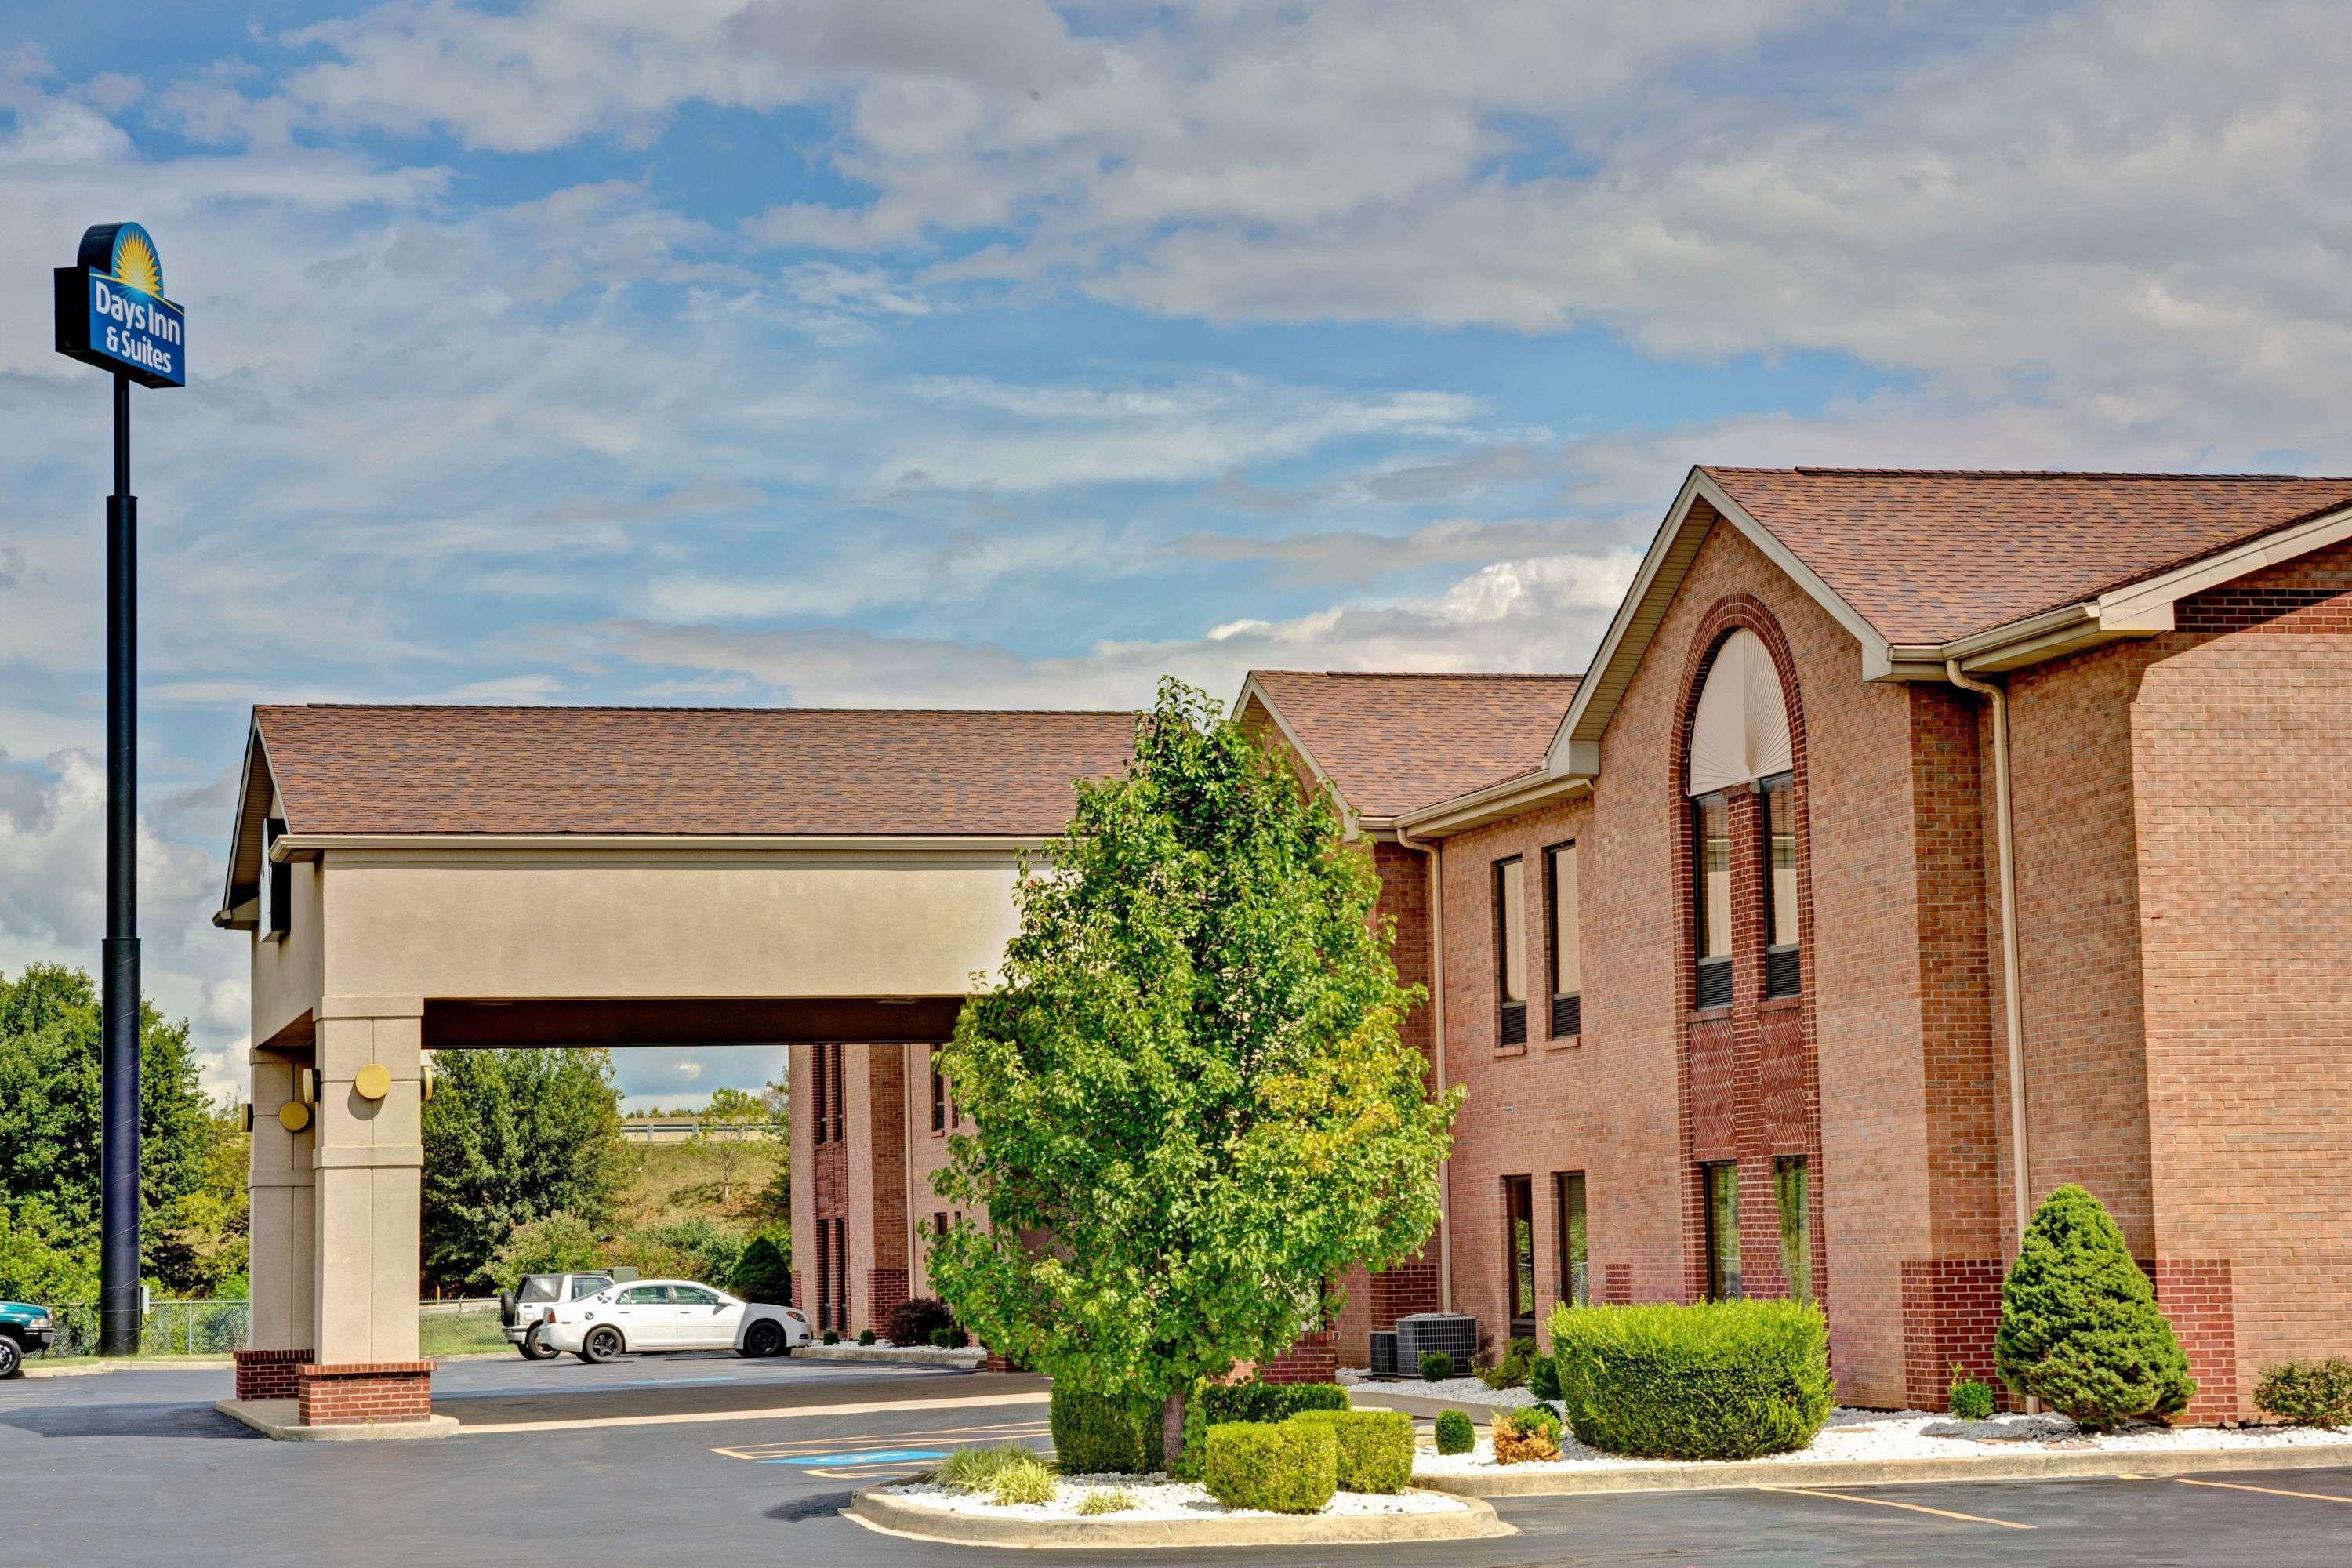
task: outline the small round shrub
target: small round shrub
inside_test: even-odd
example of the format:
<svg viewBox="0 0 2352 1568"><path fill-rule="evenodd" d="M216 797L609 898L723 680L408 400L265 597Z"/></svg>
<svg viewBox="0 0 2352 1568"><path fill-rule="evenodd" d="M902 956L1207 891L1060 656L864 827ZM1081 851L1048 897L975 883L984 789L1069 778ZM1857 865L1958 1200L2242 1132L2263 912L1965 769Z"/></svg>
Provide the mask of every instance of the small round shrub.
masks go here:
<svg viewBox="0 0 2352 1568"><path fill-rule="evenodd" d="M1790 1300L1735 1300L1696 1304L1559 1308L1551 1320L1568 1426L1581 1442L1604 1451L1643 1457L1693 1459L1742 1458L1803 1448L1821 1431L1833 1405L1825 1320L1817 1305Z"/></svg>
<svg viewBox="0 0 2352 1568"><path fill-rule="evenodd" d="M1202 1478L1210 1492L1227 1507L1291 1514L1317 1513L1328 1504L1337 1489L1337 1442L1330 1426L1288 1420L1279 1423L1223 1423L1207 1428Z"/></svg>
<svg viewBox="0 0 2352 1568"><path fill-rule="evenodd" d="M1955 1363L1948 1392L1948 1413L1955 1418L1972 1421L1989 1420L1996 1412L1997 1403L1993 1390L1985 1383L1969 1375L1962 1366Z"/></svg>
<svg viewBox="0 0 2352 1568"><path fill-rule="evenodd" d="M1516 1338L1509 1341L1504 1353L1490 1366L1475 1369L1476 1374L1488 1388L1498 1391L1527 1386L1536 1355L1536 1342L1531 1338Z"/></svg>
<svg viewBox="0 0 2352 1568"><path fill-rule="evenodd" d="M871 1347L877 1343L877 1336L871 1328L860 1331L856 1342L862 1347Z"/></svg>
<svg viewBox="0 0 2352 1568"><path fill-rule="evenodd" d="M952 1326L952 1315L943 1303L932 1297L915 1297L900 1303L892 1310L887 1326L888 1337L895 1345L918 1346L933 1342L934 1331Z"/></svg>
<svg viewBox="0 0 2352 1568"><path fill-rule="evenodd" d="M1544 1405L1531 1405L1507 1412L1506 1417L1521 1430L1543 1429L1557 1440L1562 1433L1563 1422L1559 1414Z"/></svg>
<svg viewBox="0 0 2352 1568"><path fill-rule="evenodd" d="M2150 1284L2133 1259L2119 1229L2097 1198L2077 1184L2056 1188L2035 1213L2004 1286L2001 1316L1995 1342L1997 1368L2011 1390L2039 1399L2089 1431L2104 1431L2142 1415L2169 1416L2183 1410L2198 1386Z"/></svg>
<svg viewBox="0 0 2352 1568"><path fill-rule="evenodd" d="M1161 1467L1159 1413L1147 1400L1111 1398L1056 1381L1050 1396L1048 1418L1060 1469L1068 1474L1139 1474L1158 1470Z"/></svg>
<svg viewBox="0 0 2352 1568"><path fill-rule="evenodd" d="M935 1348L950 1349L965 1349L970 1343L968 1332L959 1326L950 1324L932 1330L929 1341Z"/></svg>
<svg viewBox="0 0 2352 1568"><path fill-rule="evenodd" d="M1548 1407L1533 1406L1504 1413L1496 1417L1490 1432L1496 1463L1505 1465L1551 1460L1559 1458L1559 1420Z"/></svg>
<svg viewBox="0 0 2352 1568"><path fill-rule="evenodd" d="M1538 1400L1553 1401L1561 1398L1561 1387L1557 1359L1552 1356L1539 1356L1530 1366L1528 1385L1530 1395Z"/></svg>
<svg viewBox="0 0 2352 1568"><path fill-rule="evenodd" d="M2332 1427L2352 1426L2352 1360L2339 1356L2315 1362L2288 1361L2268 1368L2260 1376L2254 1401L2263 1411L2285 1423Z"/></svg>
<svg viewBox="0 0 2352 1568"><path fill-rule="evenodd" d="M1337 1487L1339 1491L1361 1494L1392 1494L1402 1491L1410 1481L1414 1447L1412 1417L1402 1412L1353 1409L1342 1411L1307 1411L1290 1417L1291 1422L1327 1425L1333 1432L1337 1447Z"/></svg>
<svg viewBox="0 0 2352 1568"><path fill-rule="evenodd" d="M823 1331L821 1339L822 1343L828 1346L839 1344L840 1341L840 1335L835 1330L827 1329Z"/></svg>
<svg viewBox="0 0 2352 1568"><path fill-rule="evenodd" d="M1447 1410L1439 1415L1435 1426L1435 1440L1437 1452L1442 1455L1455 1455L1471 1452L1475 1443L1475 1428L1469 1417L1460 1411Z"/></svg>
<svg viewBox="0 0 2352 1568"><path fill-rule="evenodd" d="M1437 1382L1450 1379L1454 1374L1453 1360L1449 1353L1442 1351L1428 1351L1420 1355L1418 1364L1421 1374L1427 1382Z"/></svg>

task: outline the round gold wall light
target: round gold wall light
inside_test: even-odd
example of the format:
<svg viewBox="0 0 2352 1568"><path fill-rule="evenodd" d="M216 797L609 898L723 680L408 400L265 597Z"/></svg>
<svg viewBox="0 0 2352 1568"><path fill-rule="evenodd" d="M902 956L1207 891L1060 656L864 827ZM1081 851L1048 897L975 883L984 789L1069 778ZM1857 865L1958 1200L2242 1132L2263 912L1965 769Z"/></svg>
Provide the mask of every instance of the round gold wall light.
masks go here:
<svg viewBox="0 0 2352 1568"><path fill-rule="evenodd" d="M393 1080L388 1068L382 1065L371 1063L359 1068L355 1075L353 1086L356 1092L362 1097L370 1100L382 1100L388 1093Z"/></svg>
<svg viewBox="0 0 2352 1568"><path fill-rule="evenodd" d="M298 1100L290 1100L280 1107L278 1117L283 1127L289 1132L299 1132L310 1125L311 1115L309 1106Z"/></svg>

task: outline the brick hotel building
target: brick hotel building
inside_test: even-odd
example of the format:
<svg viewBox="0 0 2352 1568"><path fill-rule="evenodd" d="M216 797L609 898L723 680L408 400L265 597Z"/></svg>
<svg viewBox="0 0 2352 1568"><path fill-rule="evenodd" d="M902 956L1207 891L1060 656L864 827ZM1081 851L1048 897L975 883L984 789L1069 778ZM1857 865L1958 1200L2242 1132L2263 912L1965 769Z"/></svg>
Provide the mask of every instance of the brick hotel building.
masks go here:
<svg viewBox="0 0 2352 1568"><path fill-rule="evenodd" d="M1381 871L1401 975L1432 993L1408 1026L1439 1082L1468 1090L1444 1184L1447 1219L1420 1260L1352 1284L1343 1318L1289 1354L1288 1367L1363 1363L1368 1331L1441 1305L1475 1315L1487 1336L1539 1331L1554 1303L1809 1294L1826 1307L1841 1399L1862 1405L1937 1405L1954 1363L1989 1373L2000 1283L2024 1205L2071 1181L2101 1196L2152 1278L2201 1383L2192 1418L2245 1415L2262 1366L2352 1348L2352 479L1700 468L1688 476L1583 676L1255 672L1238 706L1335 790ZM921 1045L793 1047L794 1257L800 1299L845 1330L877 1324L906 1293L925 1293L925 1238L953 1216L929 1186L961 1114Z"/></svg>

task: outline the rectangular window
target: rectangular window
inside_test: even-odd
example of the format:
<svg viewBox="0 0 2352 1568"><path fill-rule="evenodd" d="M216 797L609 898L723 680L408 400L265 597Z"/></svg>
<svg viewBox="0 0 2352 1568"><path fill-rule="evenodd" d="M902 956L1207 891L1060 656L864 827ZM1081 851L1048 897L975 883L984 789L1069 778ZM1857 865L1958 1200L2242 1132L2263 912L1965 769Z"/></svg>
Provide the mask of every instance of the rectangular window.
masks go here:
<svg viewBox="0 0 2352 1568"><path fill-rule="evenodd" d="M1549 894L1548 915L1551 966L1550 1038L1567 1038L1580 1035L1580 973L1579 883L1576 845L1572 842L1554 847L1547 852Z"/></svg>
<svg viewBox="0 0 2352 1568"><path fill-rule="evenodd" d="M1766 875L1767 996L1798 995L1801 990L1799 910L1792 775L1783 773L1760 784Z"/></svg>
<svg viewBox="0 0 2352 1568"><path fill-rule="evenodd" d="M1705 1163L1701 1169L1706 1215L1706 1289L1709 1300L1725 1300L1741 1299L1741 1278L1738 1165L1733 1162Z"/></svg>
<svg viewBox="0 0 2352 1568"><path fill-rule="evenodd" d="M1776 1194L1783 1267L1791 1300L1811 1300L1809 1172L1804 1157L1782 1157L1775 1161Z"/></svg>
<svg viewBox="0 0 2352 1568"><path fill-rule="evenodd" d="M1496 932L1500 1017L1500 1043L1507 1046L1523 1044L1527 1037L1526 1015L1527 987L1524 862L1517 857L1495 864Z"/></svg>
<svg viewBox="0 0 2352 1568"><path fill-rule="evenodd" d="M830 1258L831 1221L819 1219L815 1231L816 1253L815 1266L817 1294L818 1325L820 1329L831 1326L832 1278Z"/></svg>
<svg viewBox="0 0 2352 1568"><path fill-rule="evenodd" d="M265 819L264 827L265 839L263 872L264 907L261 929L268 934L281 936L290 931L292 867L290 863L271 862L269 853L286 830L286 823L281 817Z"/></svg>
<svg viewBox="0 0 2352 1568"><path fill-rule="evenodd" d="M1504 1177L1507 1215L1507 1262L1511 1295L1511 1337L1533 1337L1536 1324L1535 1251L1532 1226L1532 1191L1530 1176Z"/></svg>
<svg viewBox="0 0 2352 1568"><path fill-rule="evenodd" d="M830 1114L829 1139L839 1142L845 1135L845 1097L842 1078L843 1063L842 1046L835 1042L824 1047L828 1053L826 1084L830 1097Z"/></svg>
<svg viewBox="0 0 2352 1568"><path fill-rule="evenodd" d="M1693 799L1695 948L1696 958L1696 1004L1700 1008L1728 1005L1732 998L1731 932L1732 920L1732 887L1728 801L1719 793Z"/></svg>
<svg viewBox="0 0 2352 1568"><path fill-rule="evenodd" d="M811 1116L811 1142L820 1145L827 1142L828 1121L826 1108L824 1070L827 1048L823 1043L811 1047L809 1110Z"/></svg>
<svg viewBox="0 0 2352 1568"><path fill-rule="evenodd" d="M1586 1189L1586 1178L1582 1171L1554 1173L1560 1276L1559 1300L1574 1306L1590 1305Z"/></svg>
<svg viewBox="0 0 2352 1568"><path fill-rule="evenodd" d="M931 1130L936 1132L944 1131L947 1126L949 1100L944 1078L936 1065L936 1055L929 1074L931 1102Z"/></svg>

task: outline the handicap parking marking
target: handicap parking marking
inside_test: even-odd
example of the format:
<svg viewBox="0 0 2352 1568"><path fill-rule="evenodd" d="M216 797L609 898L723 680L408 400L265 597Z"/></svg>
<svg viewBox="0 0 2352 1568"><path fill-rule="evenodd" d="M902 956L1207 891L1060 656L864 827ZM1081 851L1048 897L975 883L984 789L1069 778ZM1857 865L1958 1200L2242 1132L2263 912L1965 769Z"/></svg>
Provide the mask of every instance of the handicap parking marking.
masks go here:
<svg viewBox="0 0 2352 1568"><path fill-rule="evenodd" d="M785 1456L758 1459L757 1463L803 1466L829 1465L897 1465L948 1458L948 1451L937 1449L900 1448Z"/></svg>

